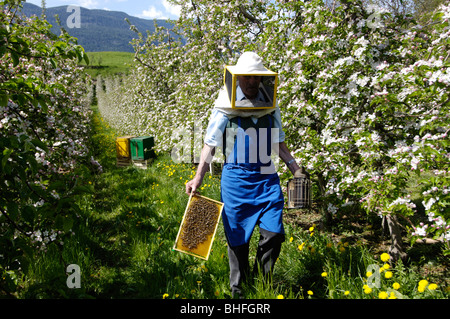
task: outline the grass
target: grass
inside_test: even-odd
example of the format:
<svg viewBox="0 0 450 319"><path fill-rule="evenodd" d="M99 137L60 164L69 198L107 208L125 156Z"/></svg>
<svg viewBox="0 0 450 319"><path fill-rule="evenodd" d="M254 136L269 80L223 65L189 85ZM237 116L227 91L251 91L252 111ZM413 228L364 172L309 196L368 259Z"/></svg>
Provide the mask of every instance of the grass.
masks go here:
<svg viewBox="0 0 450 319"><path fill-rule="evenodd" d="M89 176L87 183L94 189L92 193L79 198L80 215L77 227L73 229L73 236L60 248L50 245L48 251L40 256L24 278L20 298L85 298L220 299L231 298L228 281L229 271L226 241L221 222L217 232L210 258L206 261L172 250L188 197L184 191L185 183L193 177L196 168L191 164L176 164L166 155L160 155L146 170L133 167L120 168L115 166L115 133L96 111L93 121L96 133L92 138L98 152L97 156L104 169L103 173ZM419 298L449 298L447 264L436 256L423 252L407 265L401 264L388 266L379 259L383 251L378 242L367 242L359 232L333 234L320 229L314 214L289 211L285 222L286 238L272 278L266 280L259 276L246 287L246 297L254 299L290 298L328 298L345 299L378 298L395 291L398 297ZM220 200L220 178L207 173L203 184L202 195ZM66 285L67 275L64 268L69 264L78 264L81 269L81 289L68 289ZM425 279L438 285L436 289L420 291L419 281ZM254 261L258 233L256 229L251 241L250 262ZM370 264L378 271L368 277L366 272ZM378 282L369 293L364 287L371 282ZM401 287L394 291L393 283L398 283ZM384 276L390 270L392 277Z"/></svg>
<svg viewBox="0 0 450 319"><path fill-rule="evenodd" d="M89 63L88 67L84 61L80 64L86 67L86 72L94 78L100 75L107 76L117 74L127 74L130 67L134 62L134 53L124 52L88 52Z"/></svg>

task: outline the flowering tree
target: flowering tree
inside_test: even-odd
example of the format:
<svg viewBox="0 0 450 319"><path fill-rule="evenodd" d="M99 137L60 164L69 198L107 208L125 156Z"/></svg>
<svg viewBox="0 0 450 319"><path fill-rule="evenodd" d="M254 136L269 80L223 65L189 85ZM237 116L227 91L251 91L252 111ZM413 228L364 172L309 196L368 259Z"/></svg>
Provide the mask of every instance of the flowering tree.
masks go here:
<svg viewBox="0 0 450 319"><path fill-rule="evenodd" d="M397 215L407 216L413 213L415 206L411 201L406 190L406 184L411 173L432 170L439 185L438 189L445 192L448 186L448 155L447 134L449 127L448 109L449 105L448 88L449 82L448 57L443 56L443 52L448 52L448 18L445 13L448 7L442 7L432 32L416 24L408 17L392 15L383 9L372 6L365 8L358 2L344 2L333 10L314 1L306 4L286 3L286 12L296 12L296 20L288 19L281 34L273 31L280 27L278 22L274 22L267 42L272 44L267 50L270 56L278 42L290 35L285 47L287 58L279 59L279 52L273 60L284 76L280 93L290 127L296 129L288 131L289 140L303 164L317 175L321 193L325 198L323 209L332 214L346 206L355 204L386 218L394 241L391 254L398 257L401 252L401 242L396 220ZM444 196L439 208L441 215L448 204Z"/></svg>
<svg viewBox="0 0 450 319"><path fill-rule="evenodd" d="M168 40L170 33L162 29L145 40L142 36L135 42L136 58L140 62L124 87L118 89L128 102L113 109L106 106L102 109L106 117L119 109L126 112L111 123L119 127L129 120L130 109L141 118L130 123L137 130L155 135L161 150L170 150L180 137L171 134L167 127L191 128L194 121L205 122L221 84L223 64L233 64L243 50L255 50L263 57L267 67L280 73L278 97L288 144L297 158L314 176L319 187L317 199L324 214L329 221L337 212L353 207L362 208L381 217L387 222L393 241L390 253L396 260L404 255L397 216L407 217L417 210L407 190L407 184L412 174L430 173L432 177L422 181L425 208L433 222L438 236L442 236L447 244L450 236L448 225L449 155L448 151L449 105L448 19L449 6L448 1L436 11L433 21L422 27L408 16L393 14L377 6L363 6L359 0L343 1L332 9L319 0L305 2L295 1L259 1L252 3L236 1L173 1L182 6L182 14L175 29L187 42ZM415 234L423 234L424 227L416 229Z"/></svg>
<svg viewBox="0 0 450 319"><path fill-rule="evenodd" d="M77 177L82 170L93 168L87 143L89 138L89 102L89 97L86 93L87 78L83 70L76 66L85 57L84 50L64 31L59 37L51 33L49 24L36 18L29 19L22 16L20 12L21 1L1 1L0 22L0 183L0 244L2 251L0 261L0 274L3 279L0 288L8 293L15 290L16 280L38 253L45 250L52 243L62 245L65 235L69 234L76 220L77 209L73 201L74 196L86 190Z"/></svg>

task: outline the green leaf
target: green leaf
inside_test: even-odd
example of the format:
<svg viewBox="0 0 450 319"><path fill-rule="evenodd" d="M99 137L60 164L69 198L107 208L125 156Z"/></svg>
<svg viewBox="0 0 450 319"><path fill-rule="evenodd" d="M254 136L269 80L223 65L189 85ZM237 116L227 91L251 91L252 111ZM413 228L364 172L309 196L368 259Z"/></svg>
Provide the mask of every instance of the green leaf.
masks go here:
<svg viewBox="0 0 450 319"><path fill-rule="evenodd" d="M14 67L18 65L19 63L19 58L18 54L14 51L10 51L13 62L13 65Z"/></svg>
<svg viewBox="0 0 450 319"><path fill-rule="evenodd" d="M86 64L87 65L91 64L90 63L88 56L86 53L84 53L83 58L85 60Z"/></svg>
<svg viewBox="0 0 450 319"><path fill-rule="evenodd" d="M32 225L34 222L35 215L35 211L33 207L29 206L25 206L22 210L22 214L21 214L24 220L28 223Z"/></svg>
<svg viewBox="0 0 450 319"><path fill-rule="evenodd" d="M7 213L10 218L15 221L17 220L19 215L19 211L17 203L11 202L7 204Z"/></svg>
<svg viewBox="0 0 450 319"><path fill-rule="evenodd" d="M66 232L70 231L72 229L74 222L72 217L68 216L66 216L63 220L63 230Z"/></svg>
<svg viewBox="0 0 450 319"><path fill-rule="evenodd" d="M0 106L4 106L6 107L8 102L8 98L9 99L7 94L0 94Z"/></svg>
<svg viewBox="0 0 450 319"><path fill-rule="evenodd" d="M34 139L30 141L34 146L38 147L46 152L48 152L48 148L47 145L38 139Z"/></svg>
<svg viewBox="0 0 450 319"><path fill-rule="evenodd" d="M13 152L13 149L11 149L6 148L3 152L3 156L1 164L2 164L2 169L4 170L5 167L8 161L8 160Z"/></svg>

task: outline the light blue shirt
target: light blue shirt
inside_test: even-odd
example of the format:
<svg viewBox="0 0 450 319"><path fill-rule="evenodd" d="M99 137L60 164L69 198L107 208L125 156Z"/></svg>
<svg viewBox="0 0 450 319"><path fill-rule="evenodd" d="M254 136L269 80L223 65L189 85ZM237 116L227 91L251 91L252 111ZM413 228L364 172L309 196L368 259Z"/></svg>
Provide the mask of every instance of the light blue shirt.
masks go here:
<svg viewBox="0 0 450 319"><path fill-rule="evenodd" d="M225 131L226 126L228 122L228 117L223 113L216 109L214 109L211 114L205 137L205 144L215 147L222 147L223 141L223 135ZM279 133L278 138L274 138L274 143L279 143L284 142L285 138L285 134L282 127L281 118L281 114L279 108L277 107L273 115L274 119L274 123L273 128L277 128ZM236 100L242 100L246 98L239 85L236 90ZM264 101L263 93L260 90L256 99L259 100ZM256 125L258 118L251 116L252 120Z"/></svg>

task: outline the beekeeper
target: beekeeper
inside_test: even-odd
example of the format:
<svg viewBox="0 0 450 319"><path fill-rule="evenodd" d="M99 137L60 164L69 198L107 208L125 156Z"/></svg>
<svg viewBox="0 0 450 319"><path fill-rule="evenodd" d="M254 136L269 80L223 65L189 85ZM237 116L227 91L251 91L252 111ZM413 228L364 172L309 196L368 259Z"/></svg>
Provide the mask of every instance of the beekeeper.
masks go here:
<svg viewBox="0 0 450 319"><path fill-rule="evenodd" d="M259 225L260 237L253 272L261 271L265 275L271 274L281 249L281 245L284 240L284 229L282 219L284 200L278 175L270 158L270 153L274 148L293 174L300 169L284 142L285 136L282 127L279 107L256 109L237 109L230 107L229 95L225 87L220 91L211 115L207 130L198 168L195 177L186 184L186 193L190 194L200 187L214 155L216 147L221 147L226 157L221 178L221 200L224 204L222 219L227 240L230 271L230 286L233 297L242 297L242 284L250 276L249 253L249 242L255 226ZM264 102L268 97L261 82L261 74L271 72L264 67L262 59L254 52L244 52L233 69L237 75L236 100L251 103Z"/></svg>

